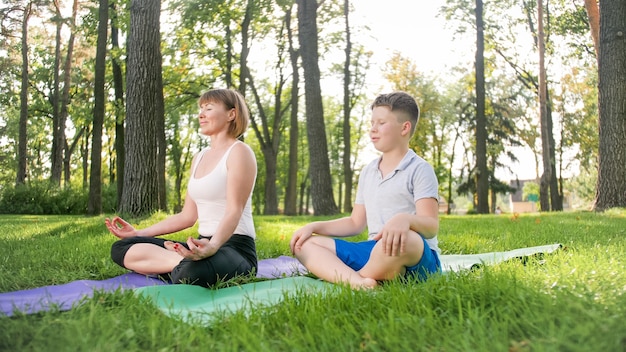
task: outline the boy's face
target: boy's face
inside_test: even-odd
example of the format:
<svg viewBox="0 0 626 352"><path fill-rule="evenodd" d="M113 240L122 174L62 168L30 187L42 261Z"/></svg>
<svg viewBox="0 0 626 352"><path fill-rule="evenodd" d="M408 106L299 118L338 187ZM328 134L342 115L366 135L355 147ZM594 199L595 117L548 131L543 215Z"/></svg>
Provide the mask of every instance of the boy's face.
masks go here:
<svg viewBox="0 0 626 352"><path fill-rule="evenodd" d="M389 107L384 106L373 107L371 120L370 137L374 146L378 151L385 152L389 151L397 147L406 145L405 137L410 133L410 122L398 117Z"/></svg>

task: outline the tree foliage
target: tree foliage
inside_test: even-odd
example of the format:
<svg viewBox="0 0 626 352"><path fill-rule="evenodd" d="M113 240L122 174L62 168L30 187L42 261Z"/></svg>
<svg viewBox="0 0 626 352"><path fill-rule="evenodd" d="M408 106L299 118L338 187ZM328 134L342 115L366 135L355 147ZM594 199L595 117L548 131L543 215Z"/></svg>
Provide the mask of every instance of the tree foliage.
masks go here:
<svg viewBox="0 0 626 352"><path fill-rule="evenodd" d="M348 212L356 171L370 156L363 152L370 112L368 105L376 92L367 83L373 68L369 61L375 48L367 48L347 34L368 31L350 26L350 2L342 0L289 2L280 0L170 1L161 10L158 45L154 43L145 61L137 61L131 14L138 1L110 0L110 18L103 89L105 94L101 141L94 116L95 64L99 15L96 1L78 2L74 16L71 0L48 2L10 0L1 4L0 67L0 191L11 189L18 179L28 185L58 177L58 152L62 150L62 187L86 189L97 182L88 175L100 164L101 183L108 193L117 182L117 194L143 193L156 197L139 199L132 202L152 205L127 212L149 212L168 205L175 210L182 206L191 157L208 143L197 135L197 98L203 90L216 87L234 87L244 93L252 111L253 125L244 137L256 152L260 165L253 197L255 213L295 215L311 211L330 214L342 209ZM537 96L538 74L533 34L536 30L535 1L485 2L485 95L486 159L491 209L495 209L495 194L508 190L496 176L502 170L515 175L516 152L523 148L535 155L535 162L520 167L542 172ZM555 159L561 195L571 169L596 169L599 149L605 163L612 157L603 141L622 146L609 137L599 138L597 111L608 98L598 99L597 85L607 87L595 70L597 61L583 3L551 0L548 10L546 53L550 103L554 119ZM460 191L476 201L476 84L471 61L435 75L420 72L410 57L388 52L383 72L392 89L407 91L416 97L423 113L411 146L434 166L443 193L450 203ZM474 0L448 0L442 12L456 30L456 40L475 40ZM304 34L297 13L301 5L314 5L317 17ZM137 88L137 77L159 60L162 64L147 81L155 87ZM156 183L156 188L124 192L139 177ZM139 142L144 137L124 134L124 129L156 136ZM315 88L312 94L301 80L302 73ZM34 5L28 21L23 17L28 4ZM317 39L299 38L317 33ZM319 72L310 72L316 61ZM124 150L124 141L132 146L130 150ZM162 100L152 94L161 90ZM75 38L70 57L71 35ZM306 108L307 99L316 100ZM155 156L155 164L145 164Z"/></svg>

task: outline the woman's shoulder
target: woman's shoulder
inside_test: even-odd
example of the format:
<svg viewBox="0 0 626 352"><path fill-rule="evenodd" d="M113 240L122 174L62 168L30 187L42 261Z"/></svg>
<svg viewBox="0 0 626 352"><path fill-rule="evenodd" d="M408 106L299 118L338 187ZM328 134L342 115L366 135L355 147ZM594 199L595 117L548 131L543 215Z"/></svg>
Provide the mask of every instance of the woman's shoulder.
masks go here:
<svg viewBox="0 0 626 352"><path fill-rule="evenodd" d="M229 153L228 162L232 160L254 163L256 164L256 156L253 150L249 145L242 141L237 141L231 148ZM234 155L234 158L229 157Z"/></svg>
<svg viewBox="0 0 626 352"><path fill-rule="evenodd" d="M255 154L252 148L246 143L238 140L234 144L232 148L231 153L233 152L238 153L249 153L254 156Z"/></svg>

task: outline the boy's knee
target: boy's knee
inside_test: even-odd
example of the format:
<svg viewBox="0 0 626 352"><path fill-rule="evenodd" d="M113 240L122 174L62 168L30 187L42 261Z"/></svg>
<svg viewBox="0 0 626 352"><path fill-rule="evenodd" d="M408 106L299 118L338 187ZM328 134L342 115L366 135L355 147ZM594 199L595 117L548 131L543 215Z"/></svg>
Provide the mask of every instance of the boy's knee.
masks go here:
<svg viewBox="0 0 626 352"><path fill-rule="evenodd" d="M405 247L405 253L410 256L414 256L418 255L421 257L424 251L424 240L421 235L415 232L411 231L407 243Z"/></svg>
<svg viewBox="0 0 626 352"><path fill-rule="evenodd" d="M321 246L319 242L320 237L310 237L303 243L299 249L297 247L294 251L294 254L298 259L300 256L304 256L308 254L312 250Z"/></svg>

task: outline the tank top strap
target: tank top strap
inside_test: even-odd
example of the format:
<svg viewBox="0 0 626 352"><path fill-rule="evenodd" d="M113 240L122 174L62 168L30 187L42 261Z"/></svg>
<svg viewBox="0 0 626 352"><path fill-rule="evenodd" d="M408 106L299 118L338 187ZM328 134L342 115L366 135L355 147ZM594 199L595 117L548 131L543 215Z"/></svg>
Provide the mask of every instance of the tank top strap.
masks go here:
<svg viewBox="0 0 626 352"><path fill-rule="evenodd" d="M238 141L237 141L231 145L227 150L224 155L222 159L225 163L226 162L228 158L230 153L234 146L242 142Z"/></svg>
<svg viewBox="0 0 626 352"><path fill-rule="evenodd" d="M208 149L208 147L203 149L197 154L197 155L192 166L191 175L195 175L196 169L200 162L203 156Z"/></svg>

